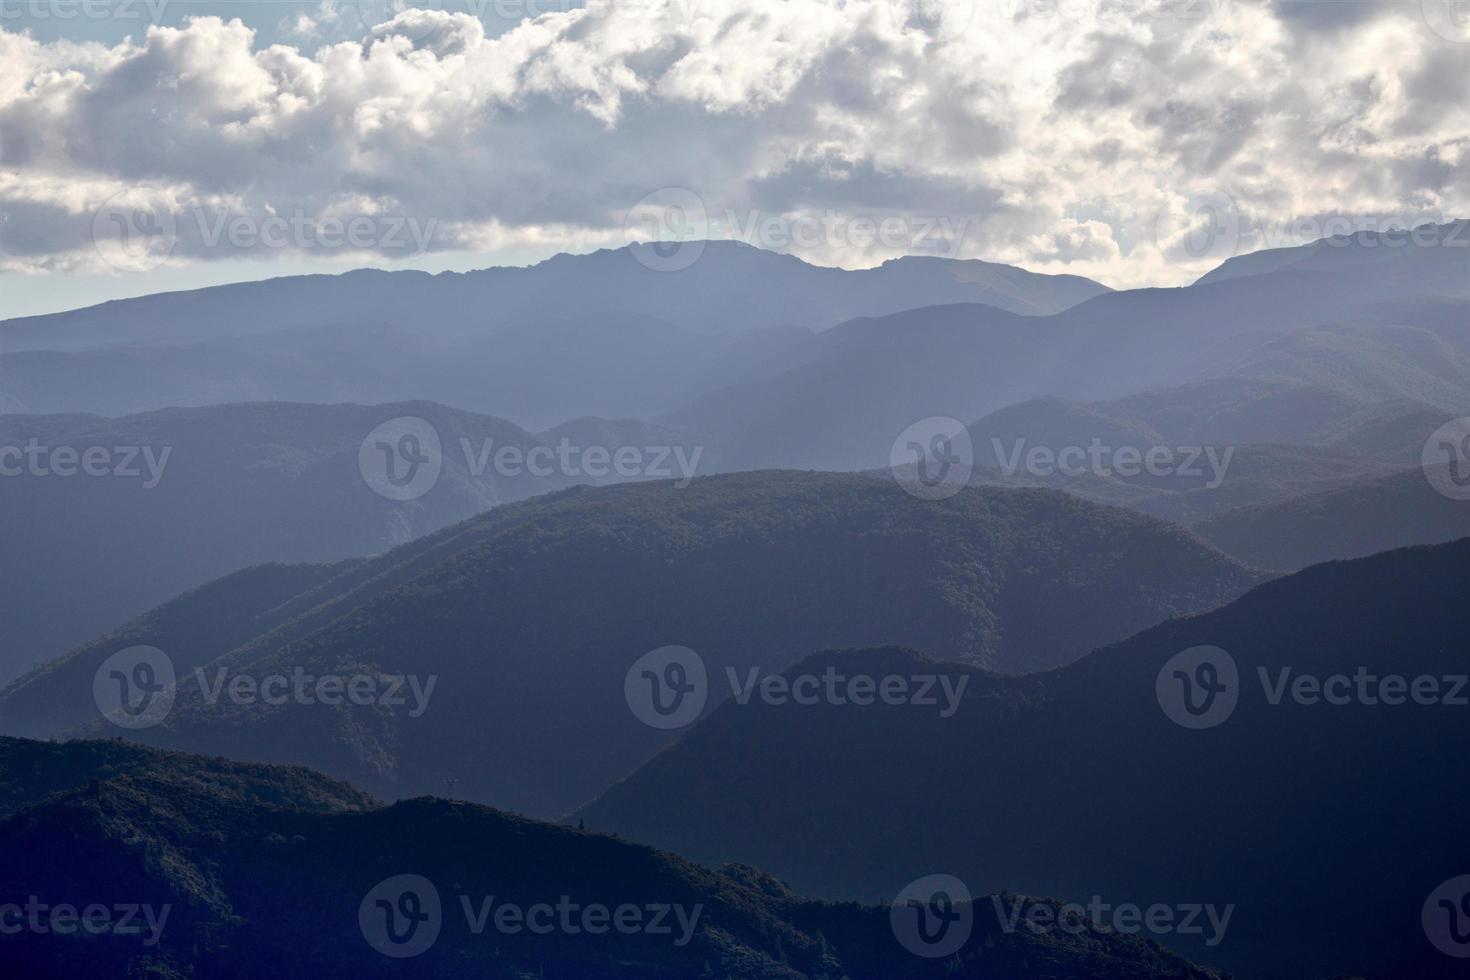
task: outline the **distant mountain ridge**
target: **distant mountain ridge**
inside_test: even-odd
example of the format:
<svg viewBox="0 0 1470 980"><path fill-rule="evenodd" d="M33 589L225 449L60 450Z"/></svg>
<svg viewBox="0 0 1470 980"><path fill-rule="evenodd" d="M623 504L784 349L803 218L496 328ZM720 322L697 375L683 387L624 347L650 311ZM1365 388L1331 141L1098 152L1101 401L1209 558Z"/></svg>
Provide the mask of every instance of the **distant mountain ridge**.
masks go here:
<svg viewBox="0 0 1470 980"><path fill-rule="evenodd" d="M990 262L919 257L890 260L872 269L852 270L812 265L796 257L732 241L683 243L698 260L671 272L641 265L632 246L577 255L564 253L527 267L496 267L464 273L391 272L363 269L336 276L297 276L113 301L80 310L0 321L0 351L78 350L125 345L172 343L257 334L287 327L376 321L448 330L617 312L651 317L717 334L794 323L819 330L855 316L891 312L937 302L977 302L1025 314L1049 314L1106 291L1108 287L1074 275L1051 276Z"/></svg>

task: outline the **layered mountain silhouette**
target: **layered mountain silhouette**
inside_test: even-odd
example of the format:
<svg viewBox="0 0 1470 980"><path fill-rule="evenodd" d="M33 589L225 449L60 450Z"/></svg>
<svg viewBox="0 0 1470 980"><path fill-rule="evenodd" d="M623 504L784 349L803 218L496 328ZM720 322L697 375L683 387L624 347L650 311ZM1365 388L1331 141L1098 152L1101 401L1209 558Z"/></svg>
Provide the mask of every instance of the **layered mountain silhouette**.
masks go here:
<svg viewBox="0 0 1470 980"><path fill-rule="evenodd" d="M724 468L781 467L860 468L885 465L894 439L912 423L935 415L971 422L1015 403L1048 396L1083 402L1106 401L1206 382L1304 387L1302 402L1293 405L1285 391L1276 405L1259 404L1255 418L1204 417L1197 421L1258 438L1270 432L1310 436L1330 421L1334 406L1348 414L1368 411L1381 402L1411 400L1427 403L1449 418L1470 411L1470 337L1465 290L1452 299L1426 304L1408 285L1332 273L1283 272L1173 290L1140 290L1106 294L1048 318L1023 318L975 305L939 306L847 323L821 334L792 367L704 394L664 420L699 433L711 449L711 464ZM1444 266L1456 267L1470 283L1470 252L1421 250L1427 280Z"/></svg>
<svg viewBox="0 0 1470 980"><path fill-rule="evenodd" d="M1018 672L1058 665L1169 616L1209 609L1244 592L1264 577L1166 523L1054 492L973 488L945 501L920 500L886 477L772 472L697 479L686 488L660 482L571 491L503 507L323 579L321 586L262 614L256 583L295 573L275 569L213 584L30 675L0 696L0 723L21 734L50 734L91 718L94 732L114 731L93 704L93 676L109 655L140 643L172 656L181 685L172 713L162 725L132 735L158 744L251 759L311 764L389 798L418 795L455 778L463 796L535 815L558 816L587 801L669 743L673 734L641 723L624 700L624 677L642 654L673 643L694 649L709 666L711 707L730 692L726 671L780 670L813 648L889 643L916 645L950 659ZM438 678L426 710L411 717L408 707L237 704L217 692L222 676L289 674L299 668L309 675L366 673ZM220 642L194 643L210 610L231 603L262 630L224 653ZM196 666L216 692L211 704L197 682Z"/></svg>
<svg viewBox="0 0 1470 980"><path fill-rule="evenodd" d="M1038 275L990 263L911 257L859 272L813 267L795 258L730 242L703 243L697 262L673 272L647 268L627 249L559 257L532 267L453 274L362 272L272 280L119 301L84 310L0 322L0 398L13 409L39 414L80 410L111 416L170 406L265 400L379 402L433 399L541 429L584 415L660 420L700 431L723 469L770 467L865 468L881 464L893 435L917 419L942 414L970 421L1014 402L1044 396L1090 401L1224 377L1290 379L1373 398L1410 397L1438 405L1463 402L1470 250L1459 246L1460 221L1412 248L1388 248L1371 235L1292 249L1256 274L1209 277L1188 288L1111 291L1089 280ZM1450 377L1435 376L1434 358L1449 359Z"/></svg>
<svg viewBox="0 0 1470 980"><path fill-rule="evenodd" d="M57 978L142 975L161 978L366 976L625 978L770 978L814 980L1007 976L1019 980L1209 980L1219 974L1195 967L1152 942L1085 926L1068 933L1005 929L977 903L970 924L949 927L961 941L949 956L926 956L902 945L888 908L805 901L771 876L738 865L712 871L642 846L523 819L472 804L425 798L387 807L308 770L247 765L102 742L52 744L0 738L0 907L45 904L40 922L58 905L106 908L112 929L27 930L6 937L6 970ZM1057 904L1027 899L1027 905L1057 915ZM524 911L525 919L498 918L506 907Z"/></svg>
<svg viewBox="0 0 1470 980"><path fill-rule="evenodd" d="M994 412L968 426L978 481L1001 485L1051 487L1191 525L1239 508L1275 506L1316 494L1369 484L1418 465L1426 439L1453 416L1453 411L1410 399L1376 400L1299 382L1240 378L1197 383L1100 402L1080 403L1053 398L1032 399ZM1397 546L1452 539L1457 533L1429 538L1395 535L1396 519L1386 515L1364 529L1378 546L1341 554L1318 553L1316 560L1359 556ZM1142 465L1143 455L1155 451L1165 452L1166 464L1153 473ZM1131 450L1139 458L1131 470L1120 470L1115 453ZM1069 448L1098 455L1074 455L1070 473L1055 462ZM1045 468L1031 466L1031 453L1045 452Z"/></svg>
<svg viewBox="0 0 1470 980"><path fill-rule="evenodd" d="M1292 571L1325 561L1362 557L1392 548L1415 544L1435 544L1470 537L1470 504L1444 496L1431 485L1421 467L1406 471L1276 503L1230 510L1197 524L1196 531L1228 553L1256 567Z"/></svg>
<svg viewBox="0 0 1470 980"><path fill-rule="evenodd" d="M0 322L0 391L27 412L86 411L111 416L168 407L239 401L379 402L431 399L545 428L582 415L650 417L671 410L691 397L689 379L708 372L712 380L754 342L783 357L794 353L770 329L789 327L808 335L856 316L885 314L936 303L973 302L1026 315L1049 315L1108 290L1081 277L1041 275L982 261L911 257L856 271L813 266L794 257L725 241L688 244L694 263L669 272L639 264L637 247L557 257L530 267L439 274L361 270L339 276L302 276L116 301L83 310Z"/></svg>
<svg viewBox="0 0 1470 980"><path fill-rule="evenodd" d="M817 654L791 668L787 675L941 676L969 684L962 707L948 718L911 703L727 702L672 747L578 815L587 825L707 861L755 862L808 891L831 897L859 897L895 877L942 869L987 892L1005 889L1117 903L1235 903L1236 909L1223 942L1178 937L1178 949L1243 976L1266 978L1342 975L1382 978L1458 976L1461 964L1427 942L1420 911L1435 888L1470 868L1470 846L1458 828L1470 791L1446 766L1470 734L1465 636L1470 626L1470 539L1319 566L1264 585L1218 611L1171 621L1053 672L1003 677L895 648ZM1174 659L1203 645L1194 661ZM1190 689L1179 678L1210 683Z"/></svg>
<svg viewBox="0 0 1470 980"><path fill-rule="evenodd" d="M0 477L0 529L8 554L27 557L0 566L0 588L7 598L5 631L0 640L0 679L6 680L213 578L264 562L332 561L380 552L499 504L590 480L589 476L495 466L493 452L555 444L567 433L555 431L547 442L508 422L423 402L369 407L280 404L237 405L171 410L111 420L90 416L0 416L0 445L21 453L36 446L32 459L10 453L1 461L13 473ZM380 423L402 416L421 418L437 431L443 470L424 495L401 501L374 492L359 462L364 442ZM614 447L672 443L668 434L633 424ZM368 467L386 465L369 446ZM87 452L98 451L89 471L82 466Z"/></svg>

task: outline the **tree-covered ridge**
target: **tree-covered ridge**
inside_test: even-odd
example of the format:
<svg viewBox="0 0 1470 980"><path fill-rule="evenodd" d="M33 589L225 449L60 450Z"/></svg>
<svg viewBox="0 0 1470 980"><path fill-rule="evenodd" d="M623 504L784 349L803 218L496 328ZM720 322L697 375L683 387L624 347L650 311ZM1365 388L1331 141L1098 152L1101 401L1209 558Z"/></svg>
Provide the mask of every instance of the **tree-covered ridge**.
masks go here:
<svg viewBox="0 0 1470 980"><path fill-rule="evenodd" d="M27 803L0 820L0 905L28 902L148 906L161 928L135 935L26 932L5 936L6 969L55 978L127 976L212 978L366 976L699 980L865 980L1004 977L1015 980L1209 980L1219 975L1194 967L1154 943L1093 928L1063 935L1004 930L977 905L972 932L955 953L938 959L919 957L899 944L887 908L806 901L769 875L738 865L716 871L612 837L544 824L472 804L427 798L382 807L308 771L251 766L96 742L50 744L0 739L0 785L15 786L37 765L73 785ZM391 959L371 947L358 913L380 882L408 872L430 883L440 903L437 938L413 958ZM538 934L489 926L476 933L465 903L477 914L486 901L525 908L568 901L580 907L671 907L668 932L579 931Z"/></svg>

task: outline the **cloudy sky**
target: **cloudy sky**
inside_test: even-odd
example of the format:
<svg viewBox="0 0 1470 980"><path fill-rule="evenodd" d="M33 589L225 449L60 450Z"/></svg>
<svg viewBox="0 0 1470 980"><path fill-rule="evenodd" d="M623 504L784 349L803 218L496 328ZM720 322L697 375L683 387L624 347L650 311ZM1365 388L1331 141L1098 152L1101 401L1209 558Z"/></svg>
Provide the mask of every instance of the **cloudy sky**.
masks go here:
<svg viewBox="0 0 1470 980"><path fill-rule="evenodd" d="M465 269L661 237L733 237L851 268L910 253L990 259L1127 286L1185 283L1232 253L1344 231L1470 215L1470 3L1442 0L638 0L290 0L0 0L0 317L72 307L107 298L239 279L363 266Z"/></svg>

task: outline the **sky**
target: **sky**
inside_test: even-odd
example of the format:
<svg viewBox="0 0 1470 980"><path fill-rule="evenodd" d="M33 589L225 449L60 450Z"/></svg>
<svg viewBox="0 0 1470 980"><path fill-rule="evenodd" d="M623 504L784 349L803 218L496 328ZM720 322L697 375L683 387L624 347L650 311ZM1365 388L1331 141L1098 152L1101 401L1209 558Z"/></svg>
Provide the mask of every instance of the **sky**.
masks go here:
<svg viewBox="0 0 1470 980"><path fill-rule="evenodd" d="M374 267L464 270L658 238L736 238L822 264L864 268L904 254L986 259L1128 287L1184 285L1233 254L1347 233L1470 216L1470 1L1448 0L634 0L217 0L0 0L0 318L74 308L107 299L268 276Z"/></svg>

